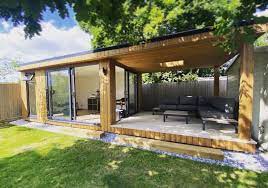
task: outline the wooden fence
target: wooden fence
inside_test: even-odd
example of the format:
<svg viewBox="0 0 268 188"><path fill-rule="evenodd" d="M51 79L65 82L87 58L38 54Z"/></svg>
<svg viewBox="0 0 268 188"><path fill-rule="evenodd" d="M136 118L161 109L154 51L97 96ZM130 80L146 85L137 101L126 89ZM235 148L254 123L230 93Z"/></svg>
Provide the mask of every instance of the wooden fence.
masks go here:
<svg viewBox="0 0 268 188"><path fill-rule="evenodd" d="M194 96L213 96L214 91L214 82L213 78L201 78L203 79L198 79L198 81L194 81L167 83L144 84L143 83L142 92L142 109L145 110L150 110L154 107L158 106L162 100L167 99L176 99L178 95L179 96L191 95ZM227 90L227 78L225 77L221 77L220 80L220 96L226 96Z"/></svg>
<svg viewBox="0 0 268 188"><path fill-rule="evenodd" d="M18 118L21 116L21 97L20 84L16 83L0 83L0 120L10 120Z"/></svg>

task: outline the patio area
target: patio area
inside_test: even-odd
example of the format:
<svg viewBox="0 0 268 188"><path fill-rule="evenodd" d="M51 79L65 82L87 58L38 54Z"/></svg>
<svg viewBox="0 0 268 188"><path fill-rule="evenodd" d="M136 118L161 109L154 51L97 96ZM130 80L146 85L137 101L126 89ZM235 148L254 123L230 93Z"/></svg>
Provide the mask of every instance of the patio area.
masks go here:
<svg viewBox="0 0 268 188"><path fill-rule="evenodd" d="M235 130L234 126L230 125L220 124L214 122L208 122L205 131L202 130L202 123L200 119L196 117L191 117L188 124L186 124L185 118L181 117L168 117L166 121L167 122L163 122L163 115L159 114L160 115L154 115L150 112L141 112L131 116L123 119L115 125L111 126L114 128L119 128L139 130L150 132L155 132L183 136L192 138L192 144L199 145L194 143L194 138L216 140L228 141L235 142L253 144L257 144L251 139L250 141L242 140L238 138L238 134L235 134Z"/></svg>

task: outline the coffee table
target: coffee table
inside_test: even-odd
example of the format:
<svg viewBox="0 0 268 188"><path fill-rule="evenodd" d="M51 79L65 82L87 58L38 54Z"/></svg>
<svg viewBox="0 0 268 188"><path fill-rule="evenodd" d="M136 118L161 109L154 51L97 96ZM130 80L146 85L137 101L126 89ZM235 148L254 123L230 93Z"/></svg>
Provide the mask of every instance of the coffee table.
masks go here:
<svg viewBox="0 0 268 188"><path fill-rule="evenodd" d="M237 135L238 131L238 121L234 119L223 119L211 118L207 118L201 117L203 128L204 131L206 128L206 122L214 122L222 124L230 124L234 126L235 128L235 132Z"/></svg>
<svg viewBox="0 0 268 188"><path fill-rule="evenodd" d="M182 111L170 110L166 110L168 111L164 111L163 116L163 121L165 122L167 117L170 116L185 117L186 121L186 123L187 125L189 120L189 116L190 116L188 111Z"/></svg>

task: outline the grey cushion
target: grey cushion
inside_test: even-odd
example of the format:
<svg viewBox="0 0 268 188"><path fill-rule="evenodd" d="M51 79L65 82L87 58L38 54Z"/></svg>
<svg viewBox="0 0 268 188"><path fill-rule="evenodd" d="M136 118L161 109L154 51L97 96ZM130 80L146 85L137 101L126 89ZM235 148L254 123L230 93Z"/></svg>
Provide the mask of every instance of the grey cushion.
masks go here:
<svg viewBox="0 0 268 188"><path fill-rule="evenodd" d="M234 115L232 114L218 111L208 110L203 110L199 111L199 113L200 117L209 118L224 119L234 119Z"/></svg>
<svg viewBox="0 0 268 188"><path fill-rule="evenodd" d="M162 110L176 110L176 106L178 105L170 105L163 104L159 105L159 108Z"/></svg>
<svg viewBox="0 0 268 188"><path fill-rule="evenodd" d="M177 105L178 104L178 100L176 99L166 99L162 101L161 100L161 104L170 105Z"/></svg>
<svg viewBox="0 0 268 188"><path fill-rule="evenodd" d="M215 111L215 108L214 108L210 106L198 106L198 111Z"/></svg>
<svg viewBox="0 0 268 188"><path fill-rule="evenodd" d="M211 97L209 100L210 105L215 108L222 112L229 113L234 113L235 107L235 99L231 98L219 97Z"/></svg>
<svg viewBox="0 0 268 188"><path fill-rule="evenodd" d="M198 99L198 106L203 106L208 105L208 101L207 97L201 96L199 96Z"/></svg>
<svg viewBox="0 0 268 188"><path fill-rule="evenodd" d="M197 106L195 105L177 105L177 110L188 111L196 111L197 110Z"/></svg>
<svg viewBox="0 0 268 188"><path fill-rule="evenodd" d="M196 105L197 103L197 97L195 96L180 96L180 105Z"/></svg>

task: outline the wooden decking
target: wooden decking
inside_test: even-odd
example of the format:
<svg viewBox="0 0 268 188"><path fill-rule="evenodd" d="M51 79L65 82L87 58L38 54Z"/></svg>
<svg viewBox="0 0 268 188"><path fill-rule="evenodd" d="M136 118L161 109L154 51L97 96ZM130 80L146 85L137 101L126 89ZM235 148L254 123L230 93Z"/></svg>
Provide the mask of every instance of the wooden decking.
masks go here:
<svg viewBox="0 0 268 188"><path fill-rule="evenodd" d="M252 140L249 141L245 140L239 139L237 134L235 134L235 130L233 126L216 124L217 123L208 123L207 128L204 132L202 129L202 125L201 121L197 118L191 118L187 125L184 118L172 117L168 118L168 121L164 123L162 119L162 115L151 115L151 113L146 112L144 113L139 113L134 116L124 119L115 125L112 126L110 131L119 134L134 136L153 139L172 142L201 146L230 150L239 151L250 152L254 153L256 149L256 142Z"/></svg>
<svg viewBox="0 0 268 188"><path fill-rule="evenodd" d="M135 147L140 147L152 150L158 150L176 153L179 154L192 155L190 156L200 157L218 160L222 160L224 159L224 155L222 151L220 149L216 149L204 147L190 145L184 144L174 143L163 141L144 138L135 137L131 136L119 135L116 138L115 142L123 144L129 144L134 146Z"/></svg>

